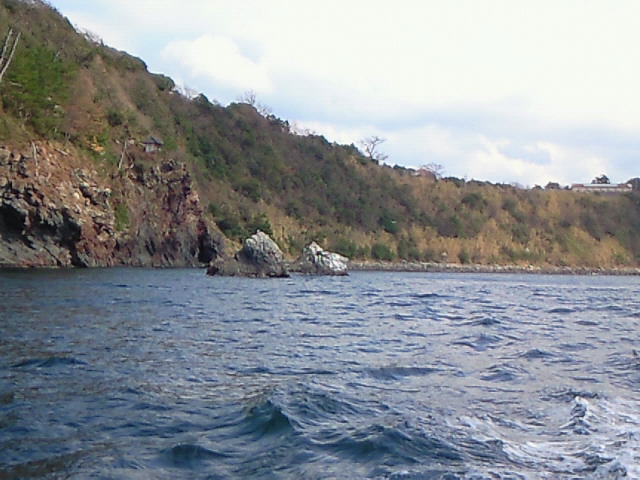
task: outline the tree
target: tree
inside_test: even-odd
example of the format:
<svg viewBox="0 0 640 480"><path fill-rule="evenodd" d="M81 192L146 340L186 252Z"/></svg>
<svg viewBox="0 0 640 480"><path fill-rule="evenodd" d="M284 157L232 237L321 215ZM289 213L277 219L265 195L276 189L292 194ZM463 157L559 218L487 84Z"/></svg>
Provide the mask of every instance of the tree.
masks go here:
<svg viewBox="0 0 640 480"><path fill-rule="evenodd" d="M601 175L594 178L591 183L594 184L609 184L611 183L609 179L605 174L601 174Z"/></svg>
<svg viewBox="0 0 640 480"><path fill-rule="evenodd" d="M256 105L257 100L257 96L256 92L252 90L249 90L245 92L238 98L238 102L247 104L253 107L257 106Z"/></svg>
<svg viewBox="0 0 640 480"><path fill-rule="evenodd" d="M437 163L431 162L431 163L422 166L419 170L428 172L429 173L436 179L441 179L444 172L444 168L443 165Z"/></svg>
<svg viewBox="0 0 640 480"><path fill-rule="evenodd" d="M249 105L256 109L260 115L266 118L274 113L270 107L257 101L257 93L253 90L248 90L241 95L238 99L239 103L244 103Z"/></svg>
<svg viewBox="0 0 640 480"><path fill-rule="evenodd" d="M364 151L371 161L378 163L385 161L388 157L387 155L378 151L378 147L387 140L385 138L375 135L373 136L367 137L361 140L359 143L362 147Z"/></svg>
<svg viewBox="0 0 640 480"><path fill-rule="evenodd" d="M10 29L6 37L2 50L0 54L0 83L5 74L12 60L20 38L21 32L19 32L13 40L13 29ZM13 42L13 44L9 50L10 43Z"/></svg>

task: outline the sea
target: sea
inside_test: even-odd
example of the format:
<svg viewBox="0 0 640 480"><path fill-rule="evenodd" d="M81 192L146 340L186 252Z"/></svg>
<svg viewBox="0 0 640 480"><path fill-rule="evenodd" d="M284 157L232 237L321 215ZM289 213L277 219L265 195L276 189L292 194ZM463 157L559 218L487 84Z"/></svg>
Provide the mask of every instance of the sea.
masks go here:
<svg viewBox="0 0 640 480"><path fill-rule="evenodd" d="M370 272L352 272L348 277L294 276L283 280L210 277L198 269L65 269L56 270L0 270L0 479L251 479L640 479L640 278L616 276Z"/></svg>

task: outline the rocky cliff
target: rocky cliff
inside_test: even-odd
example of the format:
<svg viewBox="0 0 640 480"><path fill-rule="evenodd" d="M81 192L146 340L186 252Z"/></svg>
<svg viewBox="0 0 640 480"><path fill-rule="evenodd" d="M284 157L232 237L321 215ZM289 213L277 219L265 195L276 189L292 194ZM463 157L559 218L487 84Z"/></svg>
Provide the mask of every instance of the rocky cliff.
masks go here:
<svg viewBox="0 0 640 480"><path fill-rule="evenodd" d="M0 148L0 266L66 267L71 266L97 267L102 266L200 266L208 263L217 256L221 243L214 228L204 219L198 196L193 188L191 178L184 164L171 160L149 162L142 152L130 154L125 165L112 174L99 174L89 160L46 143L32 144L22 151Z"/></svg>

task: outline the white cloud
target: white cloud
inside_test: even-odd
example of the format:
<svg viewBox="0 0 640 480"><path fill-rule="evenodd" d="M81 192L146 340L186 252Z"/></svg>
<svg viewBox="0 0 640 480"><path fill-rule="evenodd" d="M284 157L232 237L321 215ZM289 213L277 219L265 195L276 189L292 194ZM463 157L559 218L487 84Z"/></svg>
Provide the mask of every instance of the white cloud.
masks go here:
<svg viewBox="0 0 640 480"><path fill-rule="evenodd" d="M243 54L237 44L230 38L205 34L194 40L182 40L170 42L162 51L162 56L167 60L175 63L188 70L192 77L204 77L222 87L232 87L241 90L253 89L259 92L269 93L273 88L266 68L259 63L252 60Z"/></svg>
<svg viewBox="0 0 640 480"><path fill-rule="evenodd" d="M590 155L589 152L565 148L558 145L543 142L527 146L529 150L546 152L549 156L549 162L542 164L533 162L525 158L508 156L503 152L504 148L509 146L508 140L492 140L482 137L480 148L470 153L466 159L466 169L471 177L477 179L492 178L505 182L514 181L523 185L531 186L535 184L544 185L550 181L554 181L566 185L590 180L600 173L607 170L607 163L604 159Z"/></svg>
<svg viewBox="0 0 640 480"><path fill-rule="evenodd" d="M73 21L99 33L108 42L142 57L152 69L180 79L222 103L232 101L249 88L259 93L259 100L292 122L296 120L337 141L349 143L375 133L390 139L384 144L391 161L415 166L437 160L453 175L532 184L554 180L568 183L609 171L625 180L639 174L632 159L640 144L640 65L634 57L640 42L640 2L633 0L522 0L457 0L426 2L422 0L390 0L302 2L298 0L195 0L190 2L139 0L97 0L93 2L53 0L66 15L73 10ZM610 132L591 142L576 143L593 132ZM619 136L629 140L623 146L614 144Z"/></svg>
<svg viewBox="0 0 640 480"><path fill-rule="evenodd" d="M519 144L506 138L493 138L462 130L447 129L435 124L388 131L376 130L371 127L360 128L344 127L315 122L309 122L298 125L323 134L328 140L346 144L357 143L360 139L373 134L384 137L388 140L380 146L380 151L389 155L389 162L412 167L419 167L433 162L443 165L445 176L456 176L462 178L508 183L517 183L524 186L545 185L549 182L557 182L563 185L588 182L596 176L605 172L616 172L614 166L603 156L596 155L588 149L542 141L529 144ZM619 180L626 181L627 177Z"/></svg>

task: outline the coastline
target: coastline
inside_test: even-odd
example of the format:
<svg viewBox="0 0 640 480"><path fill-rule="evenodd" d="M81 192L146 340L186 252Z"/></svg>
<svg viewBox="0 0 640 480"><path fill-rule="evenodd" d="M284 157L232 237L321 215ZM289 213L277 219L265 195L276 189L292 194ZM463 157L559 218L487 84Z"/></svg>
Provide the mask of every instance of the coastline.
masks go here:
<svg viewBox="0 0 640 480"><path fill-rule="evenodd" d="M356 271L385 272L432 273L459 273L498 274L534 274L557 275L571 275L575 276L588 275L615 276L640 276L640 268L623 267L617 268L600 268L576 266L540 266L461 264L426 262L412 262L404 261L396 262L374 261L349 261L347 272ZM102 269L132 268L177 269L185 268L190 269L206 269L206 265L199 266L185 265L100 265L89 267L41 265L0 263L0 271L43 269L47 270ZM292 267L293 262L287 262L291 273L300 273L297 269Z"/></svg>
<svg viewBox="0 0 640 480"><path fill-rule="evenodd" d="M640 276L640 268L612 268L574 267L541 266L497 265L459 264L427 262L385 262L379 261L373 262L349 261L349 271L376 271L430 273L508 273L531 274L566 275L608 275L631 276Z"/></svg>

